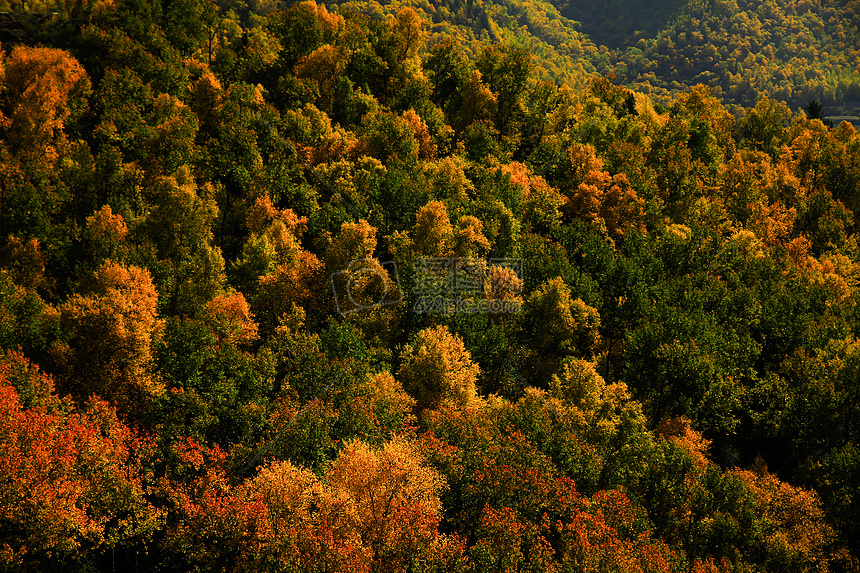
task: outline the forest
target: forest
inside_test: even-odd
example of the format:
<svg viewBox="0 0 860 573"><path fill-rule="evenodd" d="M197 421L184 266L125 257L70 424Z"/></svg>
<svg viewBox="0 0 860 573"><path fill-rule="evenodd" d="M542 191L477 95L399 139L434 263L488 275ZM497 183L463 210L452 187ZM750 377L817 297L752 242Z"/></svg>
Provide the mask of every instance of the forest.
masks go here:
<svg viewBox="0 0 860 573"><path fill-rule="evenodd" d="M637 30L621 16L633 2L607 1L619 16L612 30L582 7L515 0L392 4L189 0L71 0L64 5L24 1L0 5L0 190L0 569L7 571L125 571L565 573L857 572L860 568L860 244L860 135L851 124L822 118L822 106L860 96L856 0L726 0L666 6ZM682 58L706 58L716 49L711 75L684 67Z"/></svg>

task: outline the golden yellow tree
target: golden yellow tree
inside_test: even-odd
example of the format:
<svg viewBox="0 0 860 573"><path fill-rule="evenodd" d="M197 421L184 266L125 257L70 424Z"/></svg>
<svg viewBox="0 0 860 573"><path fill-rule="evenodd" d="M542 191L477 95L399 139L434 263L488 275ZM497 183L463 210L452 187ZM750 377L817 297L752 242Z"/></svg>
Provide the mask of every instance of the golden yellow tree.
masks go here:
<svg viewBox="0 0 860 573"><path fill-rule="evenodd" d="M361 538L370 555L372 572L381 572L410 570L432 546L435 539L439 536L437 528L441 515L442 506L439 496L445 481L435 470L424 464L417 449L404 438L396 437L381 448L374 448L360 441L350 441L326 473L326 479L332 490L345 493L354 507Z"/></svg>
<svg viewBox="0 0 860 573"><path fill-rule="evenodd" d="M127 267L107 260L82 286L81 293L73 296L59 308L61 322L70 336L69 342L56 344L52 352L59 367L59 377L63 391L68 391L81 401L94 393L116 404L121 411L126 413L139 410L148 400L162 392L162 387L152 373L152 342L160 336L162 325L157 312L158 295L147 271L133 266Z"/></svg>
<svg viewBox="0 0 860 573"><path fill-rule="evenodd" d="M418 412L428 408L435 408L445 403L464 408L477 404L477 396L475 384L480 372L480 367L471 360L471 356L460 337L450 333L446 326L441 325L419 331L412 344L405 347L403 353L403 361L397 373L397 377L409 393L416 399Z"/></svg>

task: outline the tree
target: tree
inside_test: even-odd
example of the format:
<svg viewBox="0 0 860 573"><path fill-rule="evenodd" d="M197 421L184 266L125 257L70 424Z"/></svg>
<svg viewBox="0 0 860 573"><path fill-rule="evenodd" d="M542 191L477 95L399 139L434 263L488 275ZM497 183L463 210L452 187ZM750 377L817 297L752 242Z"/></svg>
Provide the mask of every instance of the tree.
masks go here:
<svg viewBox="0 0 860 573"><path fill-rule="evenodd" d="M224 283L224 261L220 251L213 243L212 224L219 211L214 199L211 185L198 186L189 169L183 166L174 176L157 178L152 189L155 206L150 212L142 227L148 239L155 245L158 258L165 262L165 274L158 277L167 296L165 302L173 313L195 316L206 302L218 294Z"/></svg>
<svg viewBox="0 0 860 573"><path fill-rule="evenodd" d="M107 260L81 286L80 291L59 307L62 326L69 336L68 342L57 343L52 352L57 363L60 388L63 392L69 392L81 403L93 393L115 404L123 414L130 415L139 412L162 391L160 383L152 371L152 344L161 334L162 323L157 314L158 295L147 271L134 266L126 267Z"/></svg>
<svg viewBox="0 0 860 573"><path fill-rule="evenodd" d="M326 473L326 480L333 491L346 495L354 508L358 528L364 547L368 550L371 561L370 569L375 573L402 571L432 558L433 545L439 534L437 529L441 516L442 505L439 496L445 484L444 479L433 469L424 464L416 447L402 437L395 437L380 448L372 448L365 443L354 441L348 442Z"/></svg>
<svg viewBox="0 0 860 573"><path fill-rule="evenodd" d="M68 567L96 569L109 552L120 564L133 562L138 552L145 552L163 514L146 501L141 456L150 445L117 419L116 413L106 402L91 400L77 411L69 402L58 400L46 387L48 401L29 408L24 407L5 367L0 367L0 524L0 563L8 571L26 571Z"/></svg>
<svg viewBox="0 0 860 573"><path fill-rule="evenodd" d="M67 52L50 48L36 48L24 46L18 46L13 49L5 63L5 84L9 106L7 110L8 122L7 132L13 148L34 161L46 159L50 162L57 157L53 146L56 132L61 132L68 119L75 119L83 110L83 102L90 87L89 78L80 63Z"/></svg>
<svg viewBox="0 0 860 573"><path fill-rule="evenodd" d="M445 326L441 325L419 331L411 343L404 348L400 366L397 372L397 378L406 390L417 402L416 410L420 412L426 409L436 408L443 404L450 404L460 408L469 408L477 403L475 384L479 374L479 366L472 362L470 354L466 349L461 338L451 334Z"/></svg>
<svg viewBox="0 0 860 573"><path fill-rule="evenodd" d="M414 228L413 243L417 254L422 256L439 257L449 256L453 247L454 235L454 229L450 222L445 204L439 201L432 201L419 210L416 216L416 222Z"/></svg>
<svg viewBox="0 0 860 573"><path fill-rule="evenodd" d="M829 560L825 549L834 539L834 532L825 520L822 505L814 490L808 491L784 483L768 472L760 458L759 465L752 470L734 470L754 495L759 509L770 524L764 535L764 544L767 550L766 564L773 568L790 568L801 571L815 571L827 568Z"/></svg>
<svg viewBox="0 0 860 573"><path fill-rule="evenodd" d="M526 359L529 379L535 384L544 385L548 383L552 375L558 370L561 359L571 355L587 357L591 355L599 340L598 328L600 323L600 318L597 310L587 305L580 299L572 300L570 289L560 277L544 282L526 301L522 318L523 330L523 343L529 349Z"/></svg>
<svg viewBox="0 0 860 573"><path fill-rule="evenodd" d="M741 138L754 148L762 151L773 157L777 156L782 146L786 143L787 125L791 118L791 111L786 105L769 98L763 98L757 102L755 108L746 110L743 118L739 120L738 125Z"/></svg>
<svg viewBox="0 0 860 573"><path fill-rule="evenodd" d="M494 124L502 136L518 139L521 119L525 112L524 101L525 87L531 71L531 53L526 47L490 45L480 55L475 65L481 73L484 81L495 95L496 102Z"/></svg>

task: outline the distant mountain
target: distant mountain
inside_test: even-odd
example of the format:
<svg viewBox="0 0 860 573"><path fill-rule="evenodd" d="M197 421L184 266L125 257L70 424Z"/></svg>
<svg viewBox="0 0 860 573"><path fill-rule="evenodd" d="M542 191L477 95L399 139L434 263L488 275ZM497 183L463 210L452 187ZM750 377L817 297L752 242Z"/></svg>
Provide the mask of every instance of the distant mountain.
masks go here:
<svg viewBox="0 0 860 573"><path fill-rule="evenodd" d="M749 106L765 95L787 102L796 109L815 99L827 104L860 99L860 1L821 0L708 0L687 5L675 21L651 38L638 38L636 44L614 50L611 57L615 65L614 71L621 82L657 96L698 82L711 86L727 101Z"/></svg>
<svg viewBox="0 0 860 573"><path fill-rule="evenodd" d="M658 101L699 82L707 85L728 103L751 106L764 95L786 102L796 110L814 99L832 107L846 100L860 100L860 2L853 0L673 0L657 3L647 0L605 0L601 3L579 0L557 0L553 3L541 0L410 0L388 4L372 0L349 3L357 8L382 16L394 13L405 4L417 8L430 22L430 45L447 36L454 37L466 52L476 57L479 44L488 41L525 45L531 50L536 77L581 88L590 74L615 74L619 83L651 95Z"/></svg>
<svg viewBox="0 0 860 573"><path fill-rule="evenodd" d="M580 23L582 32L588 36L598 45L604 45L612 49L624 48L629 44L634 44L640 38L653 37L673 23L689 4L689 0L666 0L659 2L652 0L605 0L598 2L591 0L556 0L555 5L562 15Z"/></svg>
<svg viewBox="0 0 860 573"><path fill-rule="evenodd" d="M423 14L430 23L428 45L432 46L445 37L453 37L468 55L475 59L485 43L506 43L529 47L533 57L534 75L537 79L584 88L589 76L611 70L612 63L585 34L580 31L578 23L562 15L554 5L543 0L499 0L495 2L488 0L407 0L402 2L380 3L375 0L340 3L345 7L353 7L379 17L396 14L402 6L411 6Z"/></svg>

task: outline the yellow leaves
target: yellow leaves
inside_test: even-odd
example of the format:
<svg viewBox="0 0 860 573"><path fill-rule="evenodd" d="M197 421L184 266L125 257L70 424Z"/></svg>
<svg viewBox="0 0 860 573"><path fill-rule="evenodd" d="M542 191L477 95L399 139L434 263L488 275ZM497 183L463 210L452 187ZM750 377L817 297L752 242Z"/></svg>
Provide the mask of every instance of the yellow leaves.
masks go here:
<svg viewBox="0 0 860 573"><path fill-rule="evenodd" d="M388 412L394 415L400 416L405 420L409 419L416 404L414 399L405 392L400 382L396 380L392 374L386 371L377 374L372 377L367 384L370 401L379 408L383 408Z"/></svg>
<svg viewBox="0 0 860 573"><path fill-rule="evenodd" d="M326 268L329 273L346 269L351 261L372 256L377 244L376 233L377 229L369 224L366 220L360 219L358 223L352 223L346 222L342 224L340 234L329 241L325 254Z"/></svg>
<svg viewBox="0 0 860 573"><path fill-rule="evenodd" d="M400 9L392 25L392 29L398 37L398 46L399 50L398 63L402 63L409 58L413 58L417 55L418 51L424 47L427 33L425 32L426 22L414 8L406 6Z"/></svg>
<svg viewBox="0 0 860 573"><path fill-rule="evenodd" d="M483 234L483 224L480 220L473 216L462 216L458 222L458 228L455 247L455 252L458 256L467 257L471 257L489 250L490 244L488 240Z"/></svg>
<svg viewBox="0 0 860 573"><path fill-rule="evenodd" d="M444 200L448 205L466 205L470 199L470 195L474 192L474 185L465 173L465 161L458 155L454 155L431 162L427 162L422 165L422 169L433 190L433 196L440 200Z"/></svg>
<svg viewBox="0 0 860 573"><path fill-rule="evenodd" d="M604 383L602 378L597 372L594 364L583 360L574 359L565 361L561 371L558 375L554 375L550 384L550 390L553 396L564 400L572 405L584 410L593 410L599 398Z"/></svg>
<svg viewBox="0 0 860 573"><path fill-rule="evenodd" d="M439 201L432 201L419 210L416 217L416 223L414 229L414 243L417 254L433 257L447 256L451 254L453 230L445 205Z"/></svg>
<svg viewBox="0 0 860 573"><path fill-rule="evenodd" d="M419 331L411 345L407 345L403 351L403 361L397 373L397 377L406 389L417 401L417 407L419 411L429 408L436 408L443 404L451 404L459 408L469 408L478 402L475 385L480 372L479 366L471 361L471 356L460 337L451 334L445 326L440 325Z"/></svg>
<svg viewBox="0 0 860 573"><path fill-rule="evenodd" d="M327 44L322 46L300 60L295 67L295 75L299 78L306 78L314 81L318 87L319 96L317 100L318 106L324 111L331 112L334 102L334 90L337 80L342 74L348 62L346 50L343 46L334 46Z"/></svg>
<svg viewBox="0 0 860 573"><path fill-rule="evenodd" d="M725 245L729 249L736 249L739 253L748 263L755 259L760 259L765 257L765 253L761 242L757 236L751 231L747 230L741 230L733 233Z"/></svg>
<svg viewBox="0 0 860 573"><path fill-rule="evenodd" d="M456 228L451 224L445 204L440 201L431 201L417 212L412 238L402 233L395 233L391 238L392 245L400 259L405 263L412 263L411 257L419 256L432 257L471 257L481 255L490 248L490 241L483 235L484 224L476 217L468 215L460 216Z"/></svg>
<svg viewBox="0 0 860 573"><path fill-rule="evenodd" d="M305 521L310 519L310 507L313 501L313 489L317 484L317 478L311 471L295 467L289 460L275 462L261 469L248 485L248 493L250 497L262 500L267 505L270 522L276 535L283 529L289 528L292 523Z"/></svg>
<svg viewBox="0 0 860 573"><path fill-rule="evenodd" d="M292 209L276 209L267 195L256 200L253 206L249 209L246 224L251 232L251 236L243 251L244 259L237 264L247 263L247 259L252 257L251 252L253 247L262 244L275 250L273 259L279 263L294 262L301 248L299 242L301 236L307 228L307 218L298 216ZM271 269L265 268L259 269L264 273Z"/></svg>
<svg viewBox="0 0 860 573"><path fill-rule="evenodd" d="M616 433L622 421L629 423L633 422L644 428L645 420L638 402L633 401L625 383L606 384L605 380L597 372L594 362L569 357L563 361L560 371L552 376L549 386L549 393L552 398L559 401L559 405L566 419L596 440L605 440Z"/></svg>
<svg viewBox="0 0 860 573"><path fill-rule="evenodd" d="M463 100L456 117L451 123L457 133L462 133L471 123L486 120L491 120L495 114L497 103L497 98L482 80L481 73L477 70L473 70L463 90Z"/></svg>
<svg viewBox="0 0 860 573"><path fill-rule="evenodd" d="M600 320L597 310L587 305L580 299L572 300L570 290L561 278L557 277L542 284L528 299L527 308L535 322L535 334L540 337L536 342L546 348L555 347L564 352L571 353L589 354L599 340L598 331Z"/></svg>
<svg viewBox="0 0 860 573"><path fill-rule="evenodd" d="M368 571L401 571L412 561L432 549L439 536L437 529L442 509L439 495L445 484L438 472L425 465L417 449L403 437L397 437L380 447L374 447L357 440L348 442L320 480L310 471L293 466L289 461L273 462L245 484L246 497L252 501L262 501L266 508L270 532L268 551L284 565L300 568L324 565L331 571L345 572Z"/></svg>

